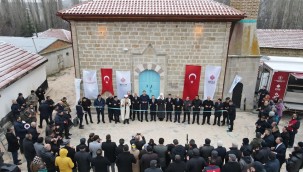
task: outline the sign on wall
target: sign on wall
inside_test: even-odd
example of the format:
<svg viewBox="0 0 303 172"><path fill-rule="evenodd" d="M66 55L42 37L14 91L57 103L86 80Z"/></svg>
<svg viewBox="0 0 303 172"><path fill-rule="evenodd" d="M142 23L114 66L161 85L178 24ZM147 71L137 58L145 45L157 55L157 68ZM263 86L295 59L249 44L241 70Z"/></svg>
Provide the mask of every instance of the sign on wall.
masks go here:
<svg viewBox="0 0 303 172"><path fill-rule="evenodd" d="M288 83L289 73L285 72L275 72L272 78L270 89L270 97L278 97L282 99L283 99L285 94L286 88Z"/></svg>
<svg viewBox="0 0 303 172"><path fill-rule="evenodd" d="M194 99L196 95L198 95L199 88L200 82L201 66L187 65L186 64L185 72L184 83L183 94L183 98L185 101L186 97L189 97L191 101L192 100Z"/></svg>
<svg viewBox="0 0 303 172"><path fill-rule="evenodd" d="M204 87L204 100L206 100L208 96L212 99L213 99L215 92L218 79L220 75L221 67L222 66L211 66L207 65L205 69Z"/></svg>

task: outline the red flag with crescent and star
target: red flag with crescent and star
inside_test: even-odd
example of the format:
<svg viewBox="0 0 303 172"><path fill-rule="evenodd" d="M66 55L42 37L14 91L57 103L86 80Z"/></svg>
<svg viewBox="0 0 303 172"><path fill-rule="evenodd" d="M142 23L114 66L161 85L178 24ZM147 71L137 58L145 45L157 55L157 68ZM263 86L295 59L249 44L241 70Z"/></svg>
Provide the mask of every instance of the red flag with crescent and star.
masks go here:
<svg viewBox="0 0 303 172"><path fill-rule="evenodd" d="M114 94L113 88L112 77L112 69L106 68L101 68L101 72L102 86L102 90L101 94L105 93L106 91L112 94L113 96Z"/></svg>
<svg viewBox="0 0 303 172"><path fill-rule="evenodd" d="M190 65L186 65L185 73L184 84L183 95L183 99L186 99L186 97L189 97L191 101L192 100L194 99L196 95L198 95L199 88L200 82L201 66Z"/></svg>

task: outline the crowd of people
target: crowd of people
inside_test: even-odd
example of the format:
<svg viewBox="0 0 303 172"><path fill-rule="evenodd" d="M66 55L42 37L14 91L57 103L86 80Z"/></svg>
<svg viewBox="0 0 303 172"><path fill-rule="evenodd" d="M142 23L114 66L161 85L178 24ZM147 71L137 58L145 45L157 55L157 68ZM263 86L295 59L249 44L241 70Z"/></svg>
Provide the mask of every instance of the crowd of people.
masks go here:
<svg viewBox="0 0 303 172"><path fill-rule="evenodd" d="M221 141L217 142L218 148L213 148L210 139L205 139L205 144L198 148L194 140L190 140L188 144L184 145L179 144L178 140L174 139L173 143L165 145L164 138L160 138L157 146L152 138L147 144L145 137L138 133L132 139L129 145L124 143L124 139L120 139L118 145L111 141L111 136L107 134L105 142L101 142L101 138L91 132L88 139L82 138L79 145L75 147L71 146L69 129L76 121L71 118L71 108L64 96L57 104L48 96L44 97L45 92L40 88L36 91L32 91L26 100L20 92L18 98L12 101L12 119L14 123L14 132L12 128L7 129L6 137L8 142L8 151L12 153L13 161L17 166L21 164L18 154L18 149L24 155L27 162L28 172L44 171L73 171L86 172L92 169L97 172L102 171L115 171L115 166L122 172L147 172L158 171L179 172L188 172L216 170L235 172L240 171L259 171L278 172L285 161L288 171L297 171L303 166L303 143L299 142L286 162L286 148L293 147L296 134L300 126L300 121L295 113L287 125L283 127L281 133L278 126L283 113L284 106L282 100L275 98L271 100L265 90L260 90L259 109L259 118L256 124L256 137L250 143L248 138L244 138L240 150L235 142L229 151L224 148ZM150 99L144 90L141 96L127 94L120 100L115 96L110 95L106 100L100 95L93 101L83 96L76 106L76 114L80 121L79 128L83 129L83 120L85 116L86 124L93 123L91 110L95 109L97 113L97 123L105 123L104 114L105 105L107 106L109 122L120 123L129 124L129 120L135 121L137 116L138 121L149 121L148 114L150 114L150 121L164 120L172 122L172 114L174 114L174 122L180 123L180 117L183 112L183 122L200 124L199 115L203 114L202 125L206 123L210 125L210 117L213 110L214 118L213 125L229 125L229 132L233 131L233 122L236 117L236 108L230 98L226 98L224 102L219 98L215 103L209 97L203 101L197 95L193 101L187 97L184 101L177 96L173 98L169 93L166 99L162 93L157 99L152 95ZM42 128L43 120L46 120L45 137L41 136L37 131L37 114L41 115L38 128ZM192 113L193 120L189 121ZM54 120L52 115L55 111Z"/></svg>

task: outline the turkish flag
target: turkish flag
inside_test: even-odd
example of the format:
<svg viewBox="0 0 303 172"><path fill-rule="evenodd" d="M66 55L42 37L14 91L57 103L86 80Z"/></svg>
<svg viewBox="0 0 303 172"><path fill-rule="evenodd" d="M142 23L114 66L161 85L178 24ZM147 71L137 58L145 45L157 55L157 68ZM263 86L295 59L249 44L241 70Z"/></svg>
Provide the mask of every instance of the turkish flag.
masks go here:
<svg viewBox="0 0 303 172"><path fill-rule="evenodd" d="M184 99L186 99L186 97L189 97L191 101L192 100L194 99L196 95L198 95L200 80L201 68L202 68L201 66L187 65L186 65L184 81L183 98Z"/></svg>
<svg viewBox="0 0 303 172"><path fill-rule="evenodd" d="M101 72L102 86L102 90L101 94L105 93L107 91L111 93L113 96L114 94L112 80L112 69L105 68L101 68Z"/></svg>

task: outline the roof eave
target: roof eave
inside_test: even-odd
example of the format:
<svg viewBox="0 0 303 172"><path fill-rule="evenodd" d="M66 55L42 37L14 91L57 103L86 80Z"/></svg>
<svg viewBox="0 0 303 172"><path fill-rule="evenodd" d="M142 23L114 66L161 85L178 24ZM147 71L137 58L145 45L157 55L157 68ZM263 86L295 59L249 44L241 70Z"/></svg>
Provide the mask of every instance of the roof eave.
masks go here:
<svg viewBox="0 0 303 172"><path fill-rule="evenodd" d="M57 17L58 16L65 20L70 21L91 21L112 22L128 22L126 21L133 22L185 22L235 22L245 18L246 17L244 14L240 15L102 15L98 14L94 15L86 14L67 14L57 13Z"/></svg>

